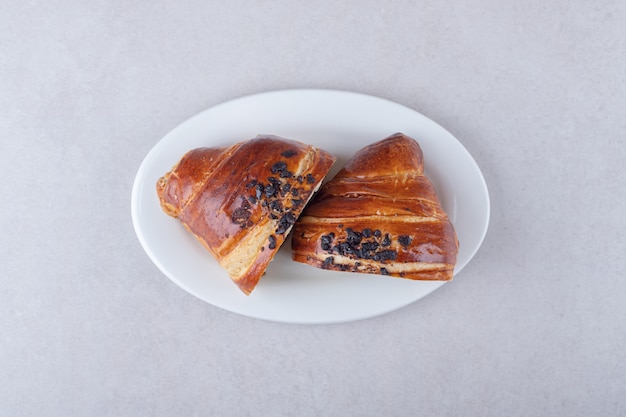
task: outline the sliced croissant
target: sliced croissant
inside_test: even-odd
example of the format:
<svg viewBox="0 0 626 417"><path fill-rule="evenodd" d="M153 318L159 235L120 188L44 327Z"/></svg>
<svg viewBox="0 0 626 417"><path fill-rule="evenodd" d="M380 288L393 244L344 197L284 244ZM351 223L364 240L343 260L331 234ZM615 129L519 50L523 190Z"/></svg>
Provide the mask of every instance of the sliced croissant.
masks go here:
<svg viewBox="0 0 626 417"><path fill-rule="evenodd" d="M326 151L292 140L266 135L227 147L194 149L185 154L174 168L158 180L156 188L162 208L167 214L181 221L184 227L195 236L226 270L236 285L248 296L253 290L306 204L318 187L336 159Z"/></svg>
<svg viewBox="0 0 626 417"><path fill-rule="evenodd" d="M307 207L295 226L292 238L293 260L324 269L387 275L416 280L452 280L458 249L458 241L452 224L441 206L431 182L424 174L423 154L417 142L400 132L359 150L332 180L325 184Z"/></svg>

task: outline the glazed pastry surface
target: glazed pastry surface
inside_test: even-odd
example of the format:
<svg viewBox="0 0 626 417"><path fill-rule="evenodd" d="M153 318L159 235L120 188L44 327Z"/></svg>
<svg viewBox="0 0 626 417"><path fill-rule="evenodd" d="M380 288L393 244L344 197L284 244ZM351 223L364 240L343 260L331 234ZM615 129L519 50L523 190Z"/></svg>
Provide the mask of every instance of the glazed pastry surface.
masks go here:
<svg viewBox="0 0 626 417"><path fill-rule="evenodd" d="M299 142L270 135L264 135L227 147L194 149L185 154L174 168L158 180L156 187L161 206L164 212L180 221L218 261L239 288L246 294L251 293L285 239L307 202L318 188L336 159L327 152Z"/></svg>
<svg viewBox="0 0 626 417"><path fill-rule="evenodd" d="M417 142L403 134L398 133L359 150L332 180L325 184L307 207L294 227L292 242L292 259L323 269L387 275L416 280L452 280L458 250L458 242L453 226L441 205L432 184L424 174L424 162L422 150Z"/></svg>

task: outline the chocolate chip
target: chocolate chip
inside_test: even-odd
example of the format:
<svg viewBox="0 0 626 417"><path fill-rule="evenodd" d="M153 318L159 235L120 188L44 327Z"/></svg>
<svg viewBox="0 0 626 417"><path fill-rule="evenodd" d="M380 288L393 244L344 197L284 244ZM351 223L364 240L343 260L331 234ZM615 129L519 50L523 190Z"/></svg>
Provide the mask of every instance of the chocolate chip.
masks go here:
<svg viewBox="0 0 626 417"><path fill-rule="evenodd" d="M249 189L253 187L257 184L257 180L255 179L252 180L252 181L247 184L246 185L246 189Z"/></svg>
<svg viewBox="0 0 626 417"><path fill-rule="evenodd" d="M374 242L363 242L361 246L362 249L369 252L378 250L379 244L380 243Z"/></svg>
<svg viewBox="0 0 626 417"><path fill-rule="evenodd" d="M373 258L375 261L379 261L396 260L397 256L397 252L396 252L392 250L384 250L375 254Z"/></svg>
<svg viewBox="0 0 626 417"><path fill-rule="evenodd" d="M312 184L316 182L316 180L310 173L306 175L306 180L308 184Z"/></svg>
<svg viewBox="0 0 626 417"><path fill-rule="evenodd" d="M289 178L293 176L291 172L287 170L287 166L286 162L282 161L281 161L274 163L270 170L272 173L277 174L282 178Z"/></svg>
<svg viewBox="0 0 626 417"><path fill-rule="evenodd" d="M255 203L258 201L256 197L254 196L249 196L248 199L250 202L254 204Z"/></svg>
<svg viewBox="0 0 626 417"><path fill-rule="evenodd" d="M286 183L282 185L281 191L284 193L288 193L291 189L291 185L292 184Z"/></svg>
<svg viewBox="0 0 626 417"><path fill-rule="evenodd" d="M267 185L264 190L265 194L266 197L269 198L274 197L276 194L276 188L272 185Z"/></svg>
<svg viewBox="0 0 626 417"><path fill-rule="evenodd" d="M368 238L372 236L372 232L371 229L367 228L366 228L362 230L362 233L363 237Z"/></svg>
<svg viewBox="0 0 626 417"><path fill-rule="evenodd" d="M386 247L391 245L391 242L389 234L385 234L385 236L381 244L382 244L383 247Z"/></svg>
<svg viewBox="0 0 626 417"><path fill-rule="evenodd" d="M340 270L343 271L348 271L349 267L348 265L342 264L340 266Z"/></svg>
<svg viewBox="0 0 626 417"><path fill-rule="evenodd" d="M278 212L282 211L282 207L280 201L276 200L272 200L269 204L270 209Z"/></svg>
<svg viewBox="0 0 626 417"><path fill-rule="evenodd" d="M410 236L406 235L402 235L398 237L398 239L399 243L404 247L406 247L411 244L412 240L412 239Z"/></svg>
<svg viewBox="0 0 626 417"><path fill-rule="evenodd" d="M291 202L292 200L292 205L295 207L297 207L301 205L302 204L302 200L300 199L292 199Z"/></svg>
<svg viewBox="0 0 626 417"><path fill-rule="evenodd" d="M294 150L293 150L289 149L291 150L286 150L282 152L281 151L281 156L288 158L295 156L298 153Z"/></svg>
<svg viewBox="0 0 626 417"><path fill-rule="evenodd" d="M373 235L376 237L381 237L381 231L377 229L373 232Z"/></svg>
<svg viewBox="0 0 626 417"><path fill-rule="evenodd" d="M287 212L280 218L279 222L277 230L276 228L276 233L279 234L283 234L294 224L296 219L292 212Z"/></svg>
<svg viewBox="0 0 626 417"><path fill-rule="evenodd" d="M347 241L349 245L353 246L357 246L361 242L362 238L361 239L361 234L358 232L353 231L351 228L346 228L347 237Z"/></svg>
<svg viewBox="0 0 626 417"><path fill-rule="evenodd" d="M275 174L281 172L287 168L287 166L286 162L282 161L277 161L279 162L274 163L271 168L270 171Z"/></svg>
<svg viewBox="0 0 626 417"><path fill-rule="evenodd" d="M322 235L320 241L321 239L321 243L320 245L322 249L323 250L327 251L331 249L331 246L334 236L328 235Z"/></svg>
<svg viewBox="0 0 626 417"><path fill-rule="evenodd" d="M357 253L356 252L355 248L351 247L347 242L340 242L339 244L334 246L333 249L335 249L340 255L347 256L353 254Z"/></svg>
<svg viewBox="0 0 626 417"><path fill-rule="evenodd" d="M389 273L387 269L385 268L380 268L380 274L383 275L389 275Z"/></svg>
<svg viewBox="0 0 626 417"><path fill-rule="evenodd" d="M321 242L324 243L329 244L331 243L333 239L332 238L330 235L322 235L321 238Z"/></svg>
<svg viewBox="0 0 626 417"><path fill-rule="evenodd" d="M264 192L265 187L262 183L258 183L255 187L255 194L257 199L260 199Z"/></svg>
<svg viewBox="0 0 626 417"><path fill-rule="evenodd" d="M303 177L301 176L297 176L297 178L296 178L299 183L302 183L303 181Z"/></svg>
<svg viewBox="0 0 626 417"><path fill-rule="evenodd" d="M327 256L323 262L322 267L322 268L327 269L334 263L334 257L330 256L328 258Z"/></svg>
<svg viewBox="0 0 626 417"><path fill-rule="evenodd" d="M276 247L276 238L274 235L270 235L268 239L269 241L268 249L275 249Z"/></svg>
<svg viewBox="0 0 626 417"><path fill-rule="evenodd" d="M280 180L275 177L271 177L271 176L267 178L269 183L275 187L277 187L277 188L281 186L281 184Z"/></svg>
<svg viewBox="0 0 626 417"><path fill-rule="evenodd" d="M247 226L248 221L252 213L243 208L236 208L233 212L231 216L232 223L239 224L242 228Z"/></svg>
<svg viewBox="0 0 626 417"><path fill-rule="evenodd" d="M292 225L295 223L296 219L293 213L289 212L284 215L282 220L286 221L287 222L291 225Z"/></svg>
<svg viewBox="0 0 626 417"><path fill-rule="evenodd" d="M299 196L300 190L297 188L292 188L291 193L293 194L291 195L295 197Z"/></svg>

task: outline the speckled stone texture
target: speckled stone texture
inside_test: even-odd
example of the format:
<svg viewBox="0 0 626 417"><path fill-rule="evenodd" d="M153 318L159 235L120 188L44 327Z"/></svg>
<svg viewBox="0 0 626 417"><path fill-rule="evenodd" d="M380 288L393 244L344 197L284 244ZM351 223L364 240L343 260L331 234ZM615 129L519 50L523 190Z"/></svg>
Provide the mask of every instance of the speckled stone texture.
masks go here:
<svg viewBox="0 0 626 417"><path fill-rule="evenodd" d="M55 1L4 2L0 10L0 164L4 171L0 187L0 416L417 416L622 416L626 414L626 262L626 182L624 134L626 127L626 3L614 1L447 2L405 1L242 1L138 2L61 0ZM334 88L381 96L416 109L448 128L469 149L482 169L491 192L492 216L488 236L476 257L453 282L420 301L390 314L352 323L309 326L264 322L230 313L195 299L168 280L149 260L135 236L130 219L130 192L136 170L149 149L174 126L197 112L228 99L257 92L295 87Z"/></svg>

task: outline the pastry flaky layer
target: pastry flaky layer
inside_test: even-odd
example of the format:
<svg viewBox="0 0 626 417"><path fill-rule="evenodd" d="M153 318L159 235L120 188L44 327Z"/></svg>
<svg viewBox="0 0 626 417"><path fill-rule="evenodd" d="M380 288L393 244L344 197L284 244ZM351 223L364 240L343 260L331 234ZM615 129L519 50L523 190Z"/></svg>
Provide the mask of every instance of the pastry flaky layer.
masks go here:
<svg viewBox="0 0 626 417"><path fill-rule="evenodd" d="M423 171L423 156L419 143L403 134L398 133L370 145L357 152L334 178L325 184L306 208L294 228L292 239L293 260L324 269L387 275L417 280L452 280L458 249L458 241L452 224L443 210L431 183Z"/></svg>
<svg viewBox="0 0 626 417"><path fill-rule="evenodd" d="M180 220L185 228L194 235L217 260L241 290L248 296L253 290L309 200L317 189L335 161L335 157L327 152L296 141L269 135L260 135L253 139L230 146L217 148L200 148L189 151L171 170L158 180L156 187L162 209L169 215Z"/></svg>

